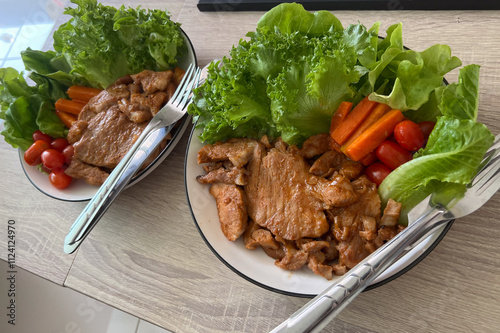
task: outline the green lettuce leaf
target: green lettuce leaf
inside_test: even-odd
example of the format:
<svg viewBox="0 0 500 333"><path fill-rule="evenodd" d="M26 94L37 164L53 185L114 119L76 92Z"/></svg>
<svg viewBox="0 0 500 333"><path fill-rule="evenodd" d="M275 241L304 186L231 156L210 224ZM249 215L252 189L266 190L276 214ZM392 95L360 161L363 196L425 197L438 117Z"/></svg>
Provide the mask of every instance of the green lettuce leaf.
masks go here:
<svg viewBox="0 0 500 333"><path fill-rule="evenodd" d="M54 100L65 97L65 88L56 81L41 76L33 75L32 78L37 84L36 86L29 86L21 73L12 68L0 68L0 103L2 107L0 114L0 119L5 119L4 128L1 133L5 138L6 142L10 144L15 148L19 148L26 150L33 143L32 136L35 131L39 130L55 138L66 136L67 130L54 111Z"/></svg>
<svg viewBox="0 0 500 333"><path fill-rule="evenodd" d="M401 222L405 222L407 212L431 193L440 192L442 200L446 201L463 193L465 187L475 175L487 149L491 146L494 138L490 131L482 124L476 122L478 102L479 70L478 65L468 65L461 69L458 84L453 84L446 87L439 87L435 96L434 109L439 108L443 116L438 116L436 125L429 138L426 147L415 154L413 160L404 164L389 174L379 187L379 193L384 203L390 198L403 203L403 214L401 214Z"/></svg>
<svg viewBox="0 0 500 333"><path fill-rule="evenodd" d="M285 34L298 33L310 36L317 36L333 30L342 31L343 27L340 21L328 11L318 11L314 13L310 13L304 9L302 5L294 3L285 3L275 7L263 15L257 24L257 28L261 30L268 29L273 31L276 29Z"/></svg>
<svg viewBox="0 0 500 333"><path fill-rule="evenodd" d="M395 77L394 83L392 89L388 95L374 93L369 96L371 100L387 104L393 108L402 110L402 111L418 109L427 102L432 91L442 85L444 75L453 69L461 65L461 61L457 57L452 57L450 48L446 45L434 45L421 52L417 52L410 50L400 52L395 48L389 48L382 57L383 60L387 53L391 51L387 57L385 71L391 72ZM377 68L377 71L383 74L384 72ZM387 74L385 76L391 78Z"/></svg>
<svg viewBox="0 0 500 333"><path fill-rule="evenodd" d="M122 7L118 9L110 6L105 6L94 0L71 0L79 6L72 8L67 8L65 14L73 16L68 22L60 26L54 34L54 48L57 53L56 60L63 56L71 68L71 74L95 87L105 88L114 82L117 78L130 74L137 73L145 69L156 70L167 70L177 63L179 52L185 52L185 46L180 30L180 24L173 22L165 11L157 10L147 10Z"/></svg>
<svg viewBox="0 0 500 333"><path fill-rule="evenodd" d="M258 23L256 31L248 34L249 40L242 40L230 51L230 57L223 58L222 67L210 66L206 82L196 90L194 102L188 109L199 127L204 128L199 140L210 142L227 139L234 136L259 137L265 133L272 138L281 136L285 142L299 145L309 136L328 131L331 118L341 101L353 99L357 93L355 86L363 75L368 75L368 69L361 64L372 65L376 59L378 24L368 31L361 25L351 25L345 31L333 14L326 12L309 13L298 4L283 4L266 13Z"/></svg>
<svg viewBox="0 0 500 333"><path fill-rule="evenodd" d="M480 66L476 65L469 65L461 68L459 75L458 83L454 83L447 86L443 89L441 101L439 108L444 116L452 116L457 118L466 119L477 120L479 88L478 82L479 80L479 70Z"/></svg>

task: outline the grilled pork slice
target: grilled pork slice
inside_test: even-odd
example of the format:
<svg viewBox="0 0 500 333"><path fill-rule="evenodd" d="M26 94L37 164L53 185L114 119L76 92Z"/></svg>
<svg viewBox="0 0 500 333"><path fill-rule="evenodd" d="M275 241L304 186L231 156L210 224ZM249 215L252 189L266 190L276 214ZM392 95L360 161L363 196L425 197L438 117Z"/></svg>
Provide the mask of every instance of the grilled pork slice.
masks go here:
<svg viewBox="0 0 500 333"><path fill-rule="evenodd" d="M220 222L221 230L228 240L234 241L240 237L244 232L247 226L248 215L247 215L245 194L242 189L235 185L231 185L220 183L211 185L210 192L216 200L217 208Z"/></svg>
<svg viewBox="0 0 500 333"><path fill-rule="evenodd" d="M69 130L68 141L73 144L75 153L69 169L66 173L75 178L81 178L94 185L101 185L105 177L94 177L95 169L107 175L121 160L130 149L154 115L167 103L172 90L177 87L176 81L183 71L178 71L178 75L174 76L173 71L157 72L146 70L140 73L118 79L115 83L90 100L80 114L78 119ZM91 175L86 175L85 170L90 170ZM155 159L154 155L145 164ZM162 142L162 147L166 146Z"/></svg>

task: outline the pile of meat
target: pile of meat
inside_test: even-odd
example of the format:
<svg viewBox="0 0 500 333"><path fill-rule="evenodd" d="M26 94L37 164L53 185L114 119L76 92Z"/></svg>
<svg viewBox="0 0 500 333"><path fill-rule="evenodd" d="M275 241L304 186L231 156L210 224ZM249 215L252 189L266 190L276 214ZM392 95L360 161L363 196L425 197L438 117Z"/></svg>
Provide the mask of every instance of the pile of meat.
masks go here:
<svg viewBox="0 0 500 333"><path fill-rule="evenodd" d="M92 98L79 115L77 120L69 130L68 141L74 148L74 155L66 173L74 178L83 179L88 183L94 185L101 185L112 170L126 154L152 118L171 98L184 74L184 70L177 68L173 70L158 72L145 70L137 74L123 77L96 96ZM148 165L157 155L153 154L143 165ZM158 154L164 147L166 142L156 150Z"/></svg>
<svg viewBox="0 0 500 333"><path fill-rule="evenodd" d="M259 141L245 138L239 138L204 146L198 153L198 163L202 164L207 174L196 178L200 183L211 184L210 191L216 201L222 231L228 240L234 241L242 236L246 248L252 250L261 247L265 253L276 260L275 264L282 269L296 270L306 265L315 273L329 279L336 275L342 275L399 232L403 228L397 223L402 205L390 200L382 215L381 202L376 186L363 174L364 168L362 164L349 160L344 154L329 149L328 134L319 134L306 140L301 149L286 144L280 139L270 143L266 136Z"/></svg>

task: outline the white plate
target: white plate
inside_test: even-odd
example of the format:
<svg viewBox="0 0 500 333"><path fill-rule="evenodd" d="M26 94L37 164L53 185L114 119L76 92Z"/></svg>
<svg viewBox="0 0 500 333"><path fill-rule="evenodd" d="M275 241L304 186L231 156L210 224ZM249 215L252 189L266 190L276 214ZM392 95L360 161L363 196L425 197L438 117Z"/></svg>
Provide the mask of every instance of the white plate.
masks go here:
<svg viewBox="0 0 500 333"><path fill-rule="evenodd" d="M230 268L244 278L264 288L277 292L300 297L313 297L325 289L331 284L336 282L335 278L329 281L306 268L293 272L283 270L274 265L274 259L270 258L259 248L253 251L246 249L241 238L234 242L227 241L221 230L215 200L209 193L209 186L198 183L195 176L205 174L204 170L197 162L197 153L203 145L197 137L201 133L201 129L193 129L189 140L185 165L185 180L188 202L195 222L204 240L217 257ZM378 277L368 289L371 289L387 282L403 274L425 257L439 242L444 236L451 225L451 223L437 230Z"/></svg>
<svg viewBox="0 0 500 333"><path fill-rule="evenodd" d="M65 201L86 201L91 199L99 188L98 186L89 185L82 180L74 179L68 188L60 190L51 185L47 174L40 172L36 167L28 165L23 159L24 151L19 149L19 155L22 167L27 177L34 186L43 193L53 198ZM167 157L177 144L191 121L191 117L186 114L178 123L178 125L171 132L172 138L166 146L153 162L132 178L127 188L135 184L145 177L151 172ZM194 48L189 38L181 28L182 34L186 42L187 48L187 53L178 63L179 67L186 68L191 64L198 65Z"/></svg>

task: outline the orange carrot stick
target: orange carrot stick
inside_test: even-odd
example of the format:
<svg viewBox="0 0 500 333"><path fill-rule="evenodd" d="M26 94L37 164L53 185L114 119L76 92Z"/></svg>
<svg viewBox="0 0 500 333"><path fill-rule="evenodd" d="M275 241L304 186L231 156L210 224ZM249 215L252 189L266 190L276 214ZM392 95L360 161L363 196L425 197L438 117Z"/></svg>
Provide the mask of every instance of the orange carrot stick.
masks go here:
<svg viewBox="0 0 500 333"><path fill-rule="evenodd" d="M359 126L351 135L347 140L342 147L343 150L349 145L367 129L391 109L387 104L378 103L365 119Z"/></svg>
<svg viewBox="0 0 500 333"><path fill-rule="evenodd" d="M339 105L334 115L332 116L330 130L330 137L334 131L344 120L348 114L351 110L353 106L354 105L350 102L344 101L339 104Z"/></svg>
<svg viewBox="0 0 500 333"><path fill-rule="evenodd" d="M377 102L370 101L367 95L361 102L357 104L354 108L347 116L344 120L333 132L331 136L338 144L342 145L357 128L374 108L376 106Z"/></svg>
<svg viewBox="0 0 500 333"><path fill-rule="evenodd" d="M396 125L404 119L404 116L400 110L391 110L384 115L366 130L353 142L345 148L345 154L354 161L358 161L373 151L393 132Z"/></svg>
<svg viewBox="0 0 500 333"><path fill-rule="evenodd" d="M61 111L62 111L76 115L78 115L81 111L85 105L81 103L74 101L66 99L58 99L55 104L55 108Z"/></svg>
<svg viewBox="0 0 500 333"><path fill-rule="evenodd" d="M99 94L99 93L103 90L95 88L76 85L69 87L67 93L70 98L74 100L80 100L85 102L86 103L87 102L93 97Z"/></svg>
<svg viewBox="0 0 500 333"><path fill-rule="evenodd" d="M77 119L78 118L74 115L60 110L56 109L55 113L64 124L66 127L70 128L72 125Z"/></svg>
<svg viewBox="0 0 500 333"><path fill-rule="evenodd" d="M332 134L337 127L342 123L348 114L351 110L353 106L354 105L350 102L344 101L339 104L339 105L334 115L332 116L330 129L329 132L329 144L331 149L334 149L340 152L340 150L341 146L335 142L336 141L332 138Z"/></svg>

